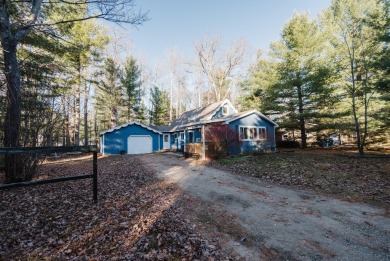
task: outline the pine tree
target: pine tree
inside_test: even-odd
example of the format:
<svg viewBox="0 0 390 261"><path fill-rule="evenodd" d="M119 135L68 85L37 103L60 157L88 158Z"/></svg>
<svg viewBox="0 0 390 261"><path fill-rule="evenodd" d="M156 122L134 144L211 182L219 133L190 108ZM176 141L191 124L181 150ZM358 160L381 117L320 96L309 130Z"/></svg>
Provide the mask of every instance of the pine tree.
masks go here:
<svg viewBox="0 0 390 261"><path fill-rule="evenodd" d="M374 16L377 28L385 34L389 32L386 26L386 9L384 5L384 1L368 0L334 0L329 8L324 14L323 23L332 34L331 43L334 47L334 53L335 61L338 65L338 74L341 80L341 89L347 100L344 102L350 104L351 114L356 135L356 143L360 155L363 156L366 143L369 133L374 131L369 129L375 126L374 118L370 116L384 105L379 104L378 95L375 89L375 83L382 77L376 70L374 64L383 43L377 39L378 31L371 26L372 22L371 20Z"/></svg>
<svg viewBox="0 0 390 261"><path fill-rule="evenodd" d="M266 114L277 114L279 117L280 126L289 129L299 129L303 149L307 147L306 137L307 127L307 123L313 123L321 117L321 109L333 102L331 81L332 77L332 68L322 57L322 51L325 46L325 39L322 37L321 32L315 22L310 20L309 15L305 14L296 14L284 27L281 40L272 44L270 53L271 59L261 59L258 64L257 70L253 70L251 83L255 84L256 88L252 92L247 98L249 103L260 99L261 103L260 107Z"/></svg>
<svg viewBox="0 0 390 261"><path fill-rule="evenodd" d="M137 64L136 58L132 57L128 57L125 64L122 77L121 82L125 90L125 117L127 121L138 120L144 120L144 113L141 102L143 95L142 88L142 83L140 78L141 76L141 70Z"/></svg>
<svg viewBox="0 0 390 261"><path fill-rule="evenodd" d="M101 131L105 129L112 128L119 124L119 115L122 109L122 106L124 102L123 89L120 80L121 76L119 67L112 58L107 58L105 61L104 70L100 74L103 78L99 84L96 88L95 101L95 107L99 121L102 125L99 126L99 130Z"/></svg>
<svg viewBox="0 0 390 261"><path fill-rule="evenodd" d="M151 100L152 107L150 111L150 124L159 126L164 125L168 125L169 123L169 97L166 91L161 90L156 86L154 86L151 90L151 97L150 102Z"/></svg>
<svg viewBox="0 0 390 261"><path fill-rule="evenodd" d="M385 12L384 16L383 14L384 19L382 23L378 23L378 14L373 14L369 17L368 22L369 26L377 33L376 39L383 44L380 52L376 55L375 60L373 64L373 68L376 72L378 74L378 78L376 82L374 87L376 91L380 94L379 100L383 102L385 105L372 115L374 118L380 121L379 129L382 135L387 135L387 139L389 139L390 127L390 57L390 10L390 0L382 0Z"/></svg>
<svg viewBox="0 0 390 261"><path fill-rule="evenodd" d="M101 53L108 41L103 28L97 26L94 20L89 20L82 22L77 22L70 25L66 25L61 28L68 38L67 43L67 50L64 55L65 60L68 61L70 74L72 78L72 99L73 103L72 110L72 136L75 145L80 145L81 112L81 105L84 104L84 143L88 145L88 115L87 111L89 91L88 82L90 81L90 77L88 77L88 69L100 59ZM84 10L76 10L74 14L75 18L85 17L86 15Z"/></svg>

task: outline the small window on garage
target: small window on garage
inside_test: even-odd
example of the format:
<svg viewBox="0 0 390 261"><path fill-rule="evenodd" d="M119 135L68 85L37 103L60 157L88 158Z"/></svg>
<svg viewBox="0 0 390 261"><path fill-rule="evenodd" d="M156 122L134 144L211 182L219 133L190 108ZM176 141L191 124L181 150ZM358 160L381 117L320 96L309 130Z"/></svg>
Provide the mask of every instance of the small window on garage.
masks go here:
<svg viewBox="0 0 390 261"><path fill-rule="evenodd" d="M169 140L169 135L168 134L164 134L164 142L168 142Z"/></svg>

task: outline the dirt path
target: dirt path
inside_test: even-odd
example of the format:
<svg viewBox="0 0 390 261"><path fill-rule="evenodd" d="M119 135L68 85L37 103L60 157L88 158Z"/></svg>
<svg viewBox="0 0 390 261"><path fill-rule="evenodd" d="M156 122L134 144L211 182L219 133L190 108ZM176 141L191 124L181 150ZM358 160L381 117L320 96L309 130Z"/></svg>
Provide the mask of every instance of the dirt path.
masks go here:
<svg viewBox="0 0 390 261"><path fill-rule="evenodd" d="M176 183L189 193L211 203L217 208L223 209L234 215L238 223L245 228L257 244L252 247L246 246L240 242L228 243L223 247L234 249L236 253L245 256L247 260L264 260L276 257L283 259L295 260L390 260L390 216L388 211L360 204L354 204L318 195L310 192L294 190L257 181L204 166L200 166L172 155L158 155L142 156L142 161L157 172L158 176Z"/></svg>

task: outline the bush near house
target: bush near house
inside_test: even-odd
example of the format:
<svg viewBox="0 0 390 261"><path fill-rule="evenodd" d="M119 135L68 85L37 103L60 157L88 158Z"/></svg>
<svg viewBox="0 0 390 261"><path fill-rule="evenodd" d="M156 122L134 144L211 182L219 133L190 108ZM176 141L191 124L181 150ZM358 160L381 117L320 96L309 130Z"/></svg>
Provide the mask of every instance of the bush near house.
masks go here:
<svg viewBox="0 0 390 261"><path fill-rule="evenodd" d="M217 124L213 124L205 127L205 132L206 142L211 143L209 149L211 158L216 158L220 159L230 154L228 150L233 151L239 150L243 142L239 138L238 132L233 129L228 125Z"/></svg>

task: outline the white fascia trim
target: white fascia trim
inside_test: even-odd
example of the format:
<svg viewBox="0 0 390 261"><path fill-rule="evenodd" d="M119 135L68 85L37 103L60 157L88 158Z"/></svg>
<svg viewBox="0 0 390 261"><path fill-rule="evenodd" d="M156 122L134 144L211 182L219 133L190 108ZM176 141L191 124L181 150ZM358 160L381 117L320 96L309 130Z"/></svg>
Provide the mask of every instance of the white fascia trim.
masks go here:
<svg viewBox="0 0 390 261"><path fill-rule="evenodd" d="M231 100L225 99L225 101L224 99L220 105L211 116L207 118L207 120L211 120L213 116L214 117L215 116L219 109L221 109L224 105L228 104L233 108L234 112L234 113L238 113L237 109L234 107L230 101Z"/></svg>
<svg viewBox="0 0 390 261"><path fill-rule="evenodd" d="M271 123L276 127L279 127L279 125L275 122L270 119L263 114L259 112L256 110L251 110L239 116L226 121L224 122L227 124L228 124L234 121L250 115L253 114L255 114L267 121Z"/></svg>
<svg viewBox="0 0 390 261"><path fill-rule="evenodd" d="M137 125L147 129L157 134L162 134L162 132L156 130L150 127L138 122L134 121L127 123L113 128L100 133L100 135L104 135L105 133L112 132L131 125Z"/></svg>

